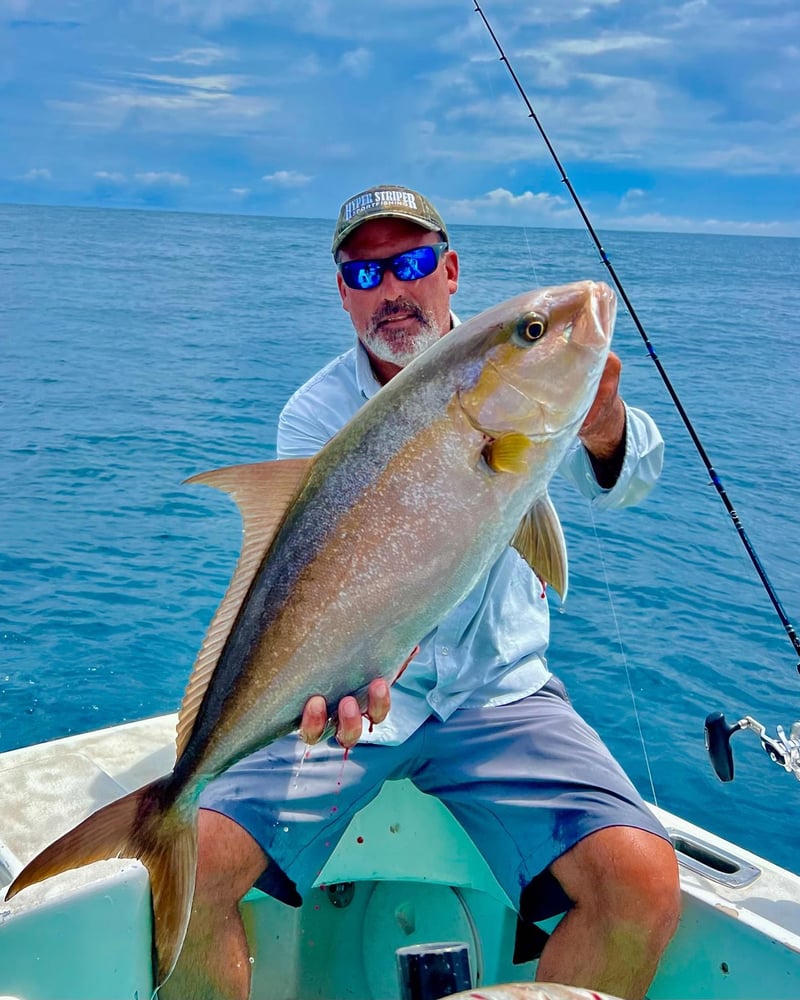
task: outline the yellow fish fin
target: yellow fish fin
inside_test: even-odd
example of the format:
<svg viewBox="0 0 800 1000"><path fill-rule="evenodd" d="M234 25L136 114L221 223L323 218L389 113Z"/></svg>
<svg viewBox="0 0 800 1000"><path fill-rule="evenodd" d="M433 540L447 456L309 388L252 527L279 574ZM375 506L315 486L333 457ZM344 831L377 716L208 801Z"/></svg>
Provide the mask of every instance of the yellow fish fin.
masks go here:
<svg viewBox="0 0 800 1000"><path fill-rule="evenodd" d="M304 458L240 465L217 469L193 476L185 483L209 485L228 493L237 501L244 523L244 537L238 561L226 593L211 622L198 654L183 699L177 724L177 756L181 755L187 743L209 682L242 603L288 508L301 489L314 459Z"/></svg>
<svg viewBox="0 0 800 1000"><path fill-rule="evenodd" d="M532 443L524 434L516 432L509 432L500 435L489 443L484 450L484 456L487 463L493 471L521 474L526 473L529 468L529 454Z"/></svg>
<svg viewBox="0 0 800 1000"><path fill-rule="evenodd" d="M523 557L540 579L552 586L560 596L562 603L566 599L568 586L568 563L565 539L557 513L549 496L545 494L531 508L520 523L511 543Z"/></svg>

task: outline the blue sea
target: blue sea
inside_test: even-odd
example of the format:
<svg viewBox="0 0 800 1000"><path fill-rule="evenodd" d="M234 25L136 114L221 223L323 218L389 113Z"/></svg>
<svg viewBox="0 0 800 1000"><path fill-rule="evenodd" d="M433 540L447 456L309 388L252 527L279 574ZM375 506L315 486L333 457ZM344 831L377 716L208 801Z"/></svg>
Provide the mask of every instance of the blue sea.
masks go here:
<svg viewBox="0 0 800 1000"><path fill-rule="evenodd" d="M176 710L201 639L235 564L241 533L238 512L226 496L181 483L188 475L219 465L272 458L278 411L296 386L352 342L352 330L339 302L329 251L331 221L0 205L0 538L0 750ZM750 714L774 731L800 718L798 659L632 321L621 315L614 345L623 360L623 395L655 416L667 442L665 473L653 494L640 508L596 516L564 481L553 485L571 551L571 593L561 613L554 608L550 665L566 682L576 704L607 741L647 798L796 871L800 869L800 783L769 761L752 732L735 736L736 780L723 786L712 772L702 741L705 714L721 708L731 721ZM602 241L792 621L800 626L800 478L796 456L800 426L800 240L609 232ZM584 231L453 226L452 237L463 267L455 308L462 319L527 288L607 274Z"/></svg>

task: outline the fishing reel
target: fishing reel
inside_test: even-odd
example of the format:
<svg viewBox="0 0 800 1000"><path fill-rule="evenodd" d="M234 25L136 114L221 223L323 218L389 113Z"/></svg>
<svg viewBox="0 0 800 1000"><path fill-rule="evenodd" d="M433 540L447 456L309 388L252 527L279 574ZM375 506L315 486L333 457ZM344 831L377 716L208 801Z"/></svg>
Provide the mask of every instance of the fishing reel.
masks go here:
<svg viewBox="0 0 800 1000"><path fill-rule="evenodd" d="M752 717L747 716L731 725L727 723L723 712L715 712L708 715L705 721L705 743L714 771L722 782L732 781L734 776L734 763L730 740L734 733L747 729L755 731L761 742L761 746L773 761L800 780L800 720L792 724L788 737L782 726L777 725L775 737L769 736L765 727Z"/></svg>

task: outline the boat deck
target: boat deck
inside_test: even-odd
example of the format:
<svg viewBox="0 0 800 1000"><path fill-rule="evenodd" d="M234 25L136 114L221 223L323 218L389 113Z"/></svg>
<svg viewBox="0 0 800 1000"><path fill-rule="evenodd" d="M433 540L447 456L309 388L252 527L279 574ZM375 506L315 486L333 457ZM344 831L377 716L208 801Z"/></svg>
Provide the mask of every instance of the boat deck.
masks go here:
<svg viewBox="0 0 800 1000"><path fill-rule="evenodd" d="M394 949L428 941L460 940L469 943L476 985L530 979L536 962L513 963L518 924L514 909L471 842L441 804L403 781L388 783L376 800L355 817L318 880L319 894L294 911L254 890L244 901L243 910L254 959L253 996L267 1000L336 1000L340 997L389 1000L397 996ZM800 878L670 814L655 810L672 834L680 862L684 904L681 925L649 994L652 999L676 997L800 997ZM0 907L0 993L28 1000L109 1000L150 996L150 900L146 871L136 862L120 859L69 872L29 889ZM0 757L0 884L7 884L26 860L99 806L169 771L173 763L175 716L164 716L6 753Z"/></svg>

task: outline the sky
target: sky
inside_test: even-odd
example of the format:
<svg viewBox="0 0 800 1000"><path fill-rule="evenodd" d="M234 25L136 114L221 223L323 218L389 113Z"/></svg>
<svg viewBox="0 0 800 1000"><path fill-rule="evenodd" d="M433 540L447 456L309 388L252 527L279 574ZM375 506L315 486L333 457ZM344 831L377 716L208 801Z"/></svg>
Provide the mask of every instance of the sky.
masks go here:
<svg viewBox="0 0 800 1000"><path fill-rule="evenodd" d="M28 0L0 0L0 202L141 208L332 219L347 197L375 183L403 184L427 194L450 223L578 228L582 224L567 189L471 0ZM598 228L800 237L800 5L794 0L482 0L483 9L592 222Z"/></svg>

